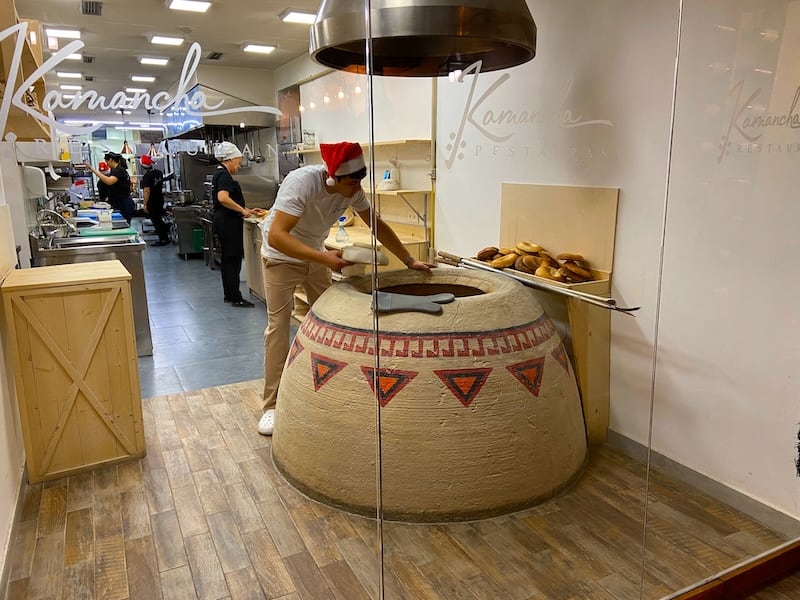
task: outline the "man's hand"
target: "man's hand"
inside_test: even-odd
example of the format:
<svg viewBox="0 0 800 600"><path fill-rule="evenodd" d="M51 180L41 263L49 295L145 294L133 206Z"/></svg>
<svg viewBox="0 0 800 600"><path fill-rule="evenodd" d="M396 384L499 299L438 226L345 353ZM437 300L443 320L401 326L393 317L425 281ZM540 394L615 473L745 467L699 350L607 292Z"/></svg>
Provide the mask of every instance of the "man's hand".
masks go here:
<svg viewBox="0 0 800 600"><path fill-rule="evenodd" d="M341 268L354 264L341 258L341 250L330 250L323 253L323 258L322 263L333 271L337 272L341 272Z"/></svg>
<svg viewBox="0 0 800 600"><path fill-rule="evenodd" d="M425 271L428 273L432 273L431 269L436 266L435 265L414 259L408 263L407 268L412 269Z"/></svg>

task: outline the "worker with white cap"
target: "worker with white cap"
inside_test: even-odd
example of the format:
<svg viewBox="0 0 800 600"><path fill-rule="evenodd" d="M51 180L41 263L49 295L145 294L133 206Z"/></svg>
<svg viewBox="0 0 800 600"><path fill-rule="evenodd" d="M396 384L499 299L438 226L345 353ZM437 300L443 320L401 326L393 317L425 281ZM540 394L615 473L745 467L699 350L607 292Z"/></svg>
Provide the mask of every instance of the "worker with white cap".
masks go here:
<svg viewBox="0 0 800 600"><path fill-rule="evenodd" d="M280 186L275 203L263 223L262 266L268 314L268 324L264 334L264 358L265 384L263 394L263 414L257 429L263 435L272 435L278 388L289 349L291 312L294 291L297 285L303 286L310 306L331 284L331 271L339 272L350 263L343 259L341 250L326 250L324 243L330 229L347 208L351 207L368 225L373 226L373 211L360 185L367 173L362 147L356 143L320 144L323 165L309 165L290 172ZM392 229L376 214L374 228L377 239L409 268L430 272L432 265L418 260L409 253Z"/></svg>
<svg viewBox="0 0 800 600"><path fill-rule="evenodd" d="M212 179L213 219L213 228L219 240L221 255L221 275L225 302L230 302L233 307L253 307L254 304L243 298L240 289L240 274L244 253L243 230L244 230L243 219L250 217L255 213L247 208L240 185L232 177L241 167L242 153L234 143L222 142L215 147L214 155L220 163Z"/></svg>

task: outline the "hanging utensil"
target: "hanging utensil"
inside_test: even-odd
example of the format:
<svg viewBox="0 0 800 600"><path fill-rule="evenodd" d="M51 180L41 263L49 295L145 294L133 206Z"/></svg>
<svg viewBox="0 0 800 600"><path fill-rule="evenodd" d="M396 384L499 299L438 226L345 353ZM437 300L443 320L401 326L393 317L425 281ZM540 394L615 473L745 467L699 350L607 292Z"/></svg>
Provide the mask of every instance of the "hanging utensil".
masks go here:
<svg viewBox="0 0 800 600"><path fill-rule="evenodd" d="M538 281L506 271L494 268L483 262L475 259L465 258L438 250L436 261L453 266L462 267L497 273L510 277L530 287L571 297L605 309L620 312L634 317L633 313L642 307L619 307L615 298L608 298L557 286Z"/></svg>

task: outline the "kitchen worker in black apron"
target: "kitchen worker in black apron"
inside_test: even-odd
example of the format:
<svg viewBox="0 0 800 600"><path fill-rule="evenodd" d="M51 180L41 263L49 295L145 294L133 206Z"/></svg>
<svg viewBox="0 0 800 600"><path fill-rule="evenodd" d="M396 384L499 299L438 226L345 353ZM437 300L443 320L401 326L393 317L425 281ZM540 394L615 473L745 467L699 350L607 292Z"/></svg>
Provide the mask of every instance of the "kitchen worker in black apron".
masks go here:
<svg viewBox="0 0 800 600"><path fill-rule="evenodd" d="M103 174L89 163L84 164L101 182L107 186L108 196L108 202L114 211L118 211L129 224L135 212L135 202L131 196L130 179L127 169L127 164L122 154L107 151L104 158L111 170L108 174Z"/></svg>
<svg viewBox="0 0 800 600"><path fill-rule="evenodd" d="M213 217L213 229L218 237L221 253L221 273L225 302L229 302L235 307L253 307L254 304L244 299L240 291L240 272L244 253L243 230L243 219L257 214L246 208L240 185L232 178L241 167L242 153L235 144L228 142L223 142L215 147L215 156L220 163L212 179Z"/></svg>

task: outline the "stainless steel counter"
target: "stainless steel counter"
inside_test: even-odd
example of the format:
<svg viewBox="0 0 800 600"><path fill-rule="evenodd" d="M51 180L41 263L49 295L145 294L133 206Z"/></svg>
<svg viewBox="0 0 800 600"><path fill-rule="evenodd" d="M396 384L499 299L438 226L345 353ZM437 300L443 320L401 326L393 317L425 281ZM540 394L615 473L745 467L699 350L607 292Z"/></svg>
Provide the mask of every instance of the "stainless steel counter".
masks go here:
<svg viewBox="0 0 800 600"><path fill-rule="evenodd" d="M118 259L131 275L131 288L137 351L138 356L149 356L153 353L144 273L141 253L147 245L137 235L129 236L78 237L54 239L52 248L46 248L46 242L31 234L29 238L32 258L31 262L34 267L63 264L79 263Z"/></svg>

